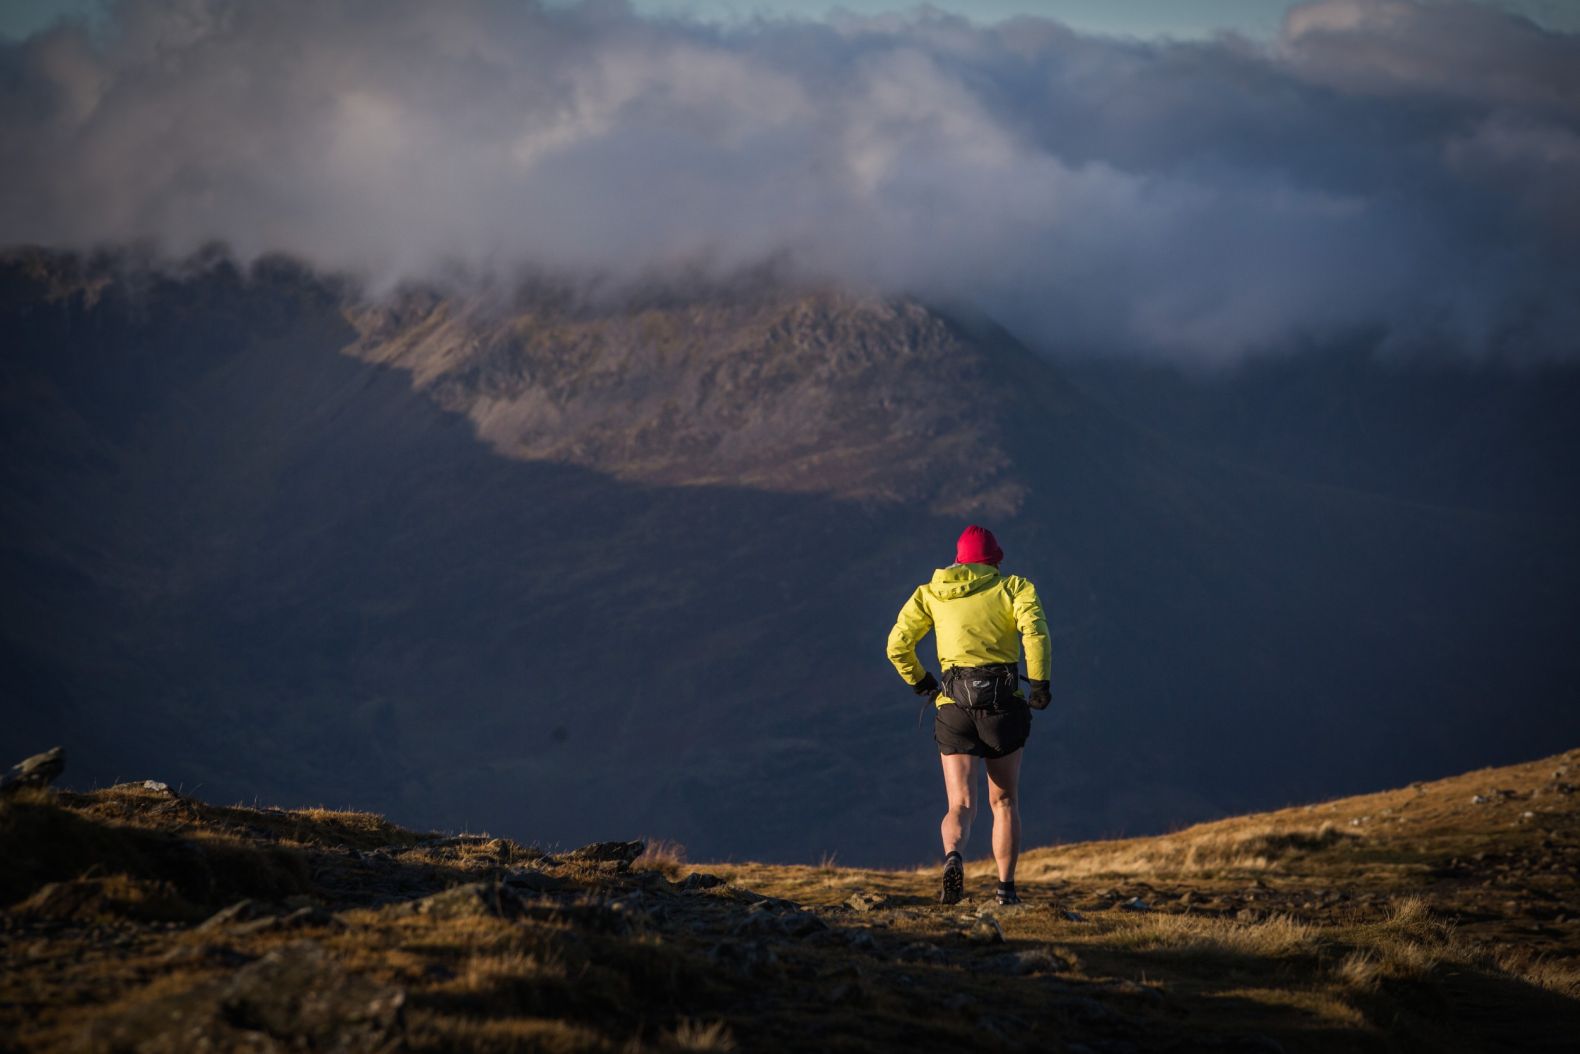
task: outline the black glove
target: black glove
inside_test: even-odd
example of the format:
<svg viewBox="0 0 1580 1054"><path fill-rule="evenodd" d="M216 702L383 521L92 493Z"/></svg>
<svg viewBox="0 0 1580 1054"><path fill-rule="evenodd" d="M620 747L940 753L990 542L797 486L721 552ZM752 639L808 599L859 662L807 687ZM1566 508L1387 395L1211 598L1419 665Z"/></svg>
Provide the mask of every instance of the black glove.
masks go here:
<svg viewBox="0 0 1580 1054"><path fill-rule="evenodd" d="M1027 699L1027 703L1029 707L1040 710L1044 709L1051 703L1050 684L1048 680L1030 680L1030 693Z"/></svg>
<svg viewBox="0 0 1580 1054"><path fill-rule="evenodd" d="M913 686L913 690L918 696L936 695L939 690L939 685L932 672L924 672L923 678Z"/></svg>

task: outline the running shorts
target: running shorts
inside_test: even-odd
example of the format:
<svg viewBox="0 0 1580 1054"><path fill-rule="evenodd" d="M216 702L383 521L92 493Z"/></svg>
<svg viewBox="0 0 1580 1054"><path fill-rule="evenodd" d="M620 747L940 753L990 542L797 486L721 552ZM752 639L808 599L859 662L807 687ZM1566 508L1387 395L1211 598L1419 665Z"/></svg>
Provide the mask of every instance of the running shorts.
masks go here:
<svg viewBox="0 0 1580 1054"><path fill-rule="evenodd" d="M992 759L1003 757L1021 748L1029 737L1031 720L1029 708L1022 702L1003 710L969 709L950 702L936 708L935 720L935 739L941 754L965 754Z"/></svg>

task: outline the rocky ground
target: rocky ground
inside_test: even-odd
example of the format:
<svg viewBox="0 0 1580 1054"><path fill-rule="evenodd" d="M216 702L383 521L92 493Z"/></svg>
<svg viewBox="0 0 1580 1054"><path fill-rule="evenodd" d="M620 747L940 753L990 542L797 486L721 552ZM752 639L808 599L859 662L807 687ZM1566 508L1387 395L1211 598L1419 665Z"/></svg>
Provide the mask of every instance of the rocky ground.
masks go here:
<svg viewBox="0 0 1580 1054"><path fill-rule="evenodd" d="M935 904L936 873L741 864L689 866L676 848L617 842L551 852L494 837L408 832L364 813L209 806L151 781L80 794L48 790L58 764L36 766L0 789L0 1050L166 1051L739 1050L1005 1049L1070 1051L1575 1050L1580 1028L1579 750L1561 756L1377 794L1222 821L1159 837L1036 849L1021 864L1022 906L995 906L988 862L971 865L965 903Z"/></svg>

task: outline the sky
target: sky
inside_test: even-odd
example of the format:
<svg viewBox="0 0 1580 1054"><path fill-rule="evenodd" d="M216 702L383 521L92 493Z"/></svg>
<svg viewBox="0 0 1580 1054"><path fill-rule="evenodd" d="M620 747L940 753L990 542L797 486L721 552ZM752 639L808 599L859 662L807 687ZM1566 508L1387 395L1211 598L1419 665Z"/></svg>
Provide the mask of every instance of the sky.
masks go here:
<svg viewBox="0 0 1580 1054"><path fill-rule="evenodd" d="M1085 32L1120 35L1198 37L1229 30L1259 38L1275 37L1290 3L1277 0L971 0L967 2L933 1L935 8L979 21L995 21L1023 14L1053 19ZM638 0L632 5L640 13L735 21L753 17L823 19L836 9L870 16L913 6L894 0L725 0ZM0 9L0 35L20 37L41 29L63 16L91 16L101 10L107 0L8 0ZM1506 0L1492 5L1519 14L1550 28L1580 31L1580 4L1569 0Z"/></svg>
<svg viewBox="0 0 1580 1054"><path fill-rule="evenodd" d="M220 239L243 258L283 251L362 279L374 293L406 280L548 271L609 288L679 272L717 278L770 262L797 279L979 306L1036 346L1065 353L1140 354L1211 364L1365 337L1390 352L1532 361L1580 358L1580 62L1580 33L1468 0L1315 0L1290 6L1270 28L1259 4L1042 4L1041 14L999 23L933 10L718 22L678 19L606 0L545 6L520 0L126 0L86 24L35 30L0 47L0 240L70 248L147 241L176 256ZM1192 12L1179 37L1143 11ZM1146 23L1132 33L1109 10Z"/></svg>

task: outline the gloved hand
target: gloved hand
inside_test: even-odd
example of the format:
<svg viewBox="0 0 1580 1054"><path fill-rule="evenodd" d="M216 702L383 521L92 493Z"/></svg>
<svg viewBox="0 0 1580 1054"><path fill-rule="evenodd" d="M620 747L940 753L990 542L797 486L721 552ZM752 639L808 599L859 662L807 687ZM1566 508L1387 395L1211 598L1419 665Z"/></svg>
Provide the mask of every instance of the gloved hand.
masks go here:
<svg viewBox="0 0 1580 1054"><path fill-rule="evenodd" d="M924 672L923 678L913 686L913 691L920 696L936 695L940 689L939 685L932 672Z"/></svg>
<svg viewBox="0 0 1580 1054"><path fill-rule="evenodd" d="M1030 680L1030 691L1027 701L1029 707L1040 710L1044 709L1051 703L1050 682L1046 680Z"/></svg>

